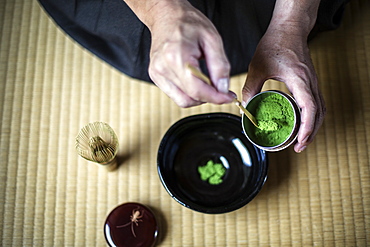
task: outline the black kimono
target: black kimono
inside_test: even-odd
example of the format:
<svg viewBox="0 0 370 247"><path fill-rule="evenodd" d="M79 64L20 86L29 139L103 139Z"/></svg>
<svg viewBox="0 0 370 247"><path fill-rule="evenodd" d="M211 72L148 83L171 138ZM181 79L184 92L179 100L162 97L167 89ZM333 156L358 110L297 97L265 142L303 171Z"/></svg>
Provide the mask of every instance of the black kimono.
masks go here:
<svg viewBox="0 0 370 247"><path fill-rule="evenodd" d="M136 16L123 0L39 0L43 7L64 31L84 47L123 73L137 79L151 82L148 72L151 37L149 30ZM213 23L222 37L225 51L231 65L231 75L242 73L246 72L257 45L267 28L269 24L275 4L275 0L189 0L193 5L207 16ZM335 29L340 23L345 5L349 0L322 0L319 9L317 21L313 32ZM205 71L205 64L200 63Z"/></svg>

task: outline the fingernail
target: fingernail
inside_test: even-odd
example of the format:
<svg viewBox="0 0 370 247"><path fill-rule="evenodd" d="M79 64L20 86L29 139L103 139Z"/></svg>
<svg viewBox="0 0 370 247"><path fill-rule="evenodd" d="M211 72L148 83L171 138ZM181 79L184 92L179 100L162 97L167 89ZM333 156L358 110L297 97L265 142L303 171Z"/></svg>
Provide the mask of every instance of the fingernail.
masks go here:
<svg viewBox="0 0 370 247"><path fill-rule="evenodd" d="M222 78L217 81L217 85L216 86L218 91L224 93L228 93L229 89L229 79L227 78Z"/></svg>

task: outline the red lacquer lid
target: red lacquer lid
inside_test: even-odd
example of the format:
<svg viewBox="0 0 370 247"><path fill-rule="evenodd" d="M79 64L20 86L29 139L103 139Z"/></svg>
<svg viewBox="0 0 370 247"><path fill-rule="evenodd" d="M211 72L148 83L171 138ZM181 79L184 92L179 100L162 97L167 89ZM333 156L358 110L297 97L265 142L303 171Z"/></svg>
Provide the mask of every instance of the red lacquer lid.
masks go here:
<svg viewBox="0 0 370 247"><path fill-rule="evenodd" d="M148 207L138 203L125 203L113 209L107 218L104 227L104 232L106 240L109 246L126 247L152 247L155 245L158 235L158 224L154 214Z"/></svg>

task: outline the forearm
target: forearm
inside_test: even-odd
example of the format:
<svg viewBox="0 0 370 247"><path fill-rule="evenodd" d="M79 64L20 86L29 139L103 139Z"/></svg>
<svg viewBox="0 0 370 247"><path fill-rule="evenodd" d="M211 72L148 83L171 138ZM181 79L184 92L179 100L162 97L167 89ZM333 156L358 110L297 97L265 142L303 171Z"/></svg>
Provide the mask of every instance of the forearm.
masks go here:
<svg viewBox="0 0 370 247"><path fill-rule="evenodd" d="M143 23L151 30L155 24L155 22L166 17L175 18L181 15L182 6L185 4L190 4L185 0L123 0L132 10Z"/></svg>
<svg viewBox="0 0 370 247"><path fill-rule="evenodd" d="M321 0L277 0L275 6L271 22L270 27L274 28L278 28L282 30L286 30L288 32L295 33L303 36L307 36L310 32L315 24L317 17L318 8Z"/></svg>

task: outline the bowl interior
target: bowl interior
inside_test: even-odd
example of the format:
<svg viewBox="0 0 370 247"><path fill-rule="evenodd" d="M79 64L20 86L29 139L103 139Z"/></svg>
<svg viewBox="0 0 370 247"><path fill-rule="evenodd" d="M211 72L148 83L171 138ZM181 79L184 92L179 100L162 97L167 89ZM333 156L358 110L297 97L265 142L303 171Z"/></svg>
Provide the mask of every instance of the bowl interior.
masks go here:
<svg viewBox="0 0 370 247"><path fill-rule="evenodd" d="M261 148L263 147L267 147L271 148L280 146L281 145L290 140L290 139L294 133L295 127L297 124L297 114L293 105L290 99L288 98L289 96L281 92L273 91L265 91L258 94L251 99L248 103L246 107L248 111L250 111L252 115L256 116L256 110L261 101L267 97L271 95L276 94L281 95L287 103L289 103L294 118L291 129L289 131L287 136L284 140L284 141L277 143L277 142L273 145L265 145L261 142L260 138L256 137L255 132L256 128L243 114L243 126L246 134L251 142Z"/></svg>
<svg viewBox="0 0 370 247"><path fill-rule="evenodd" d="M183 119L174 124L167 132L163 138L159 148L158 157L158 171L161 181L169 194L182 205L197 211L207 213L223 213L235 210L243 206L253 199L260 190L265 181L267 174L267 154L250 143L243 132L240 117L225 113L212 113L192 116ZM222 178L224 182L214 185L202 180L198 171L198 166L204 166L209 160L222 164L226 171Z"/></svg>

